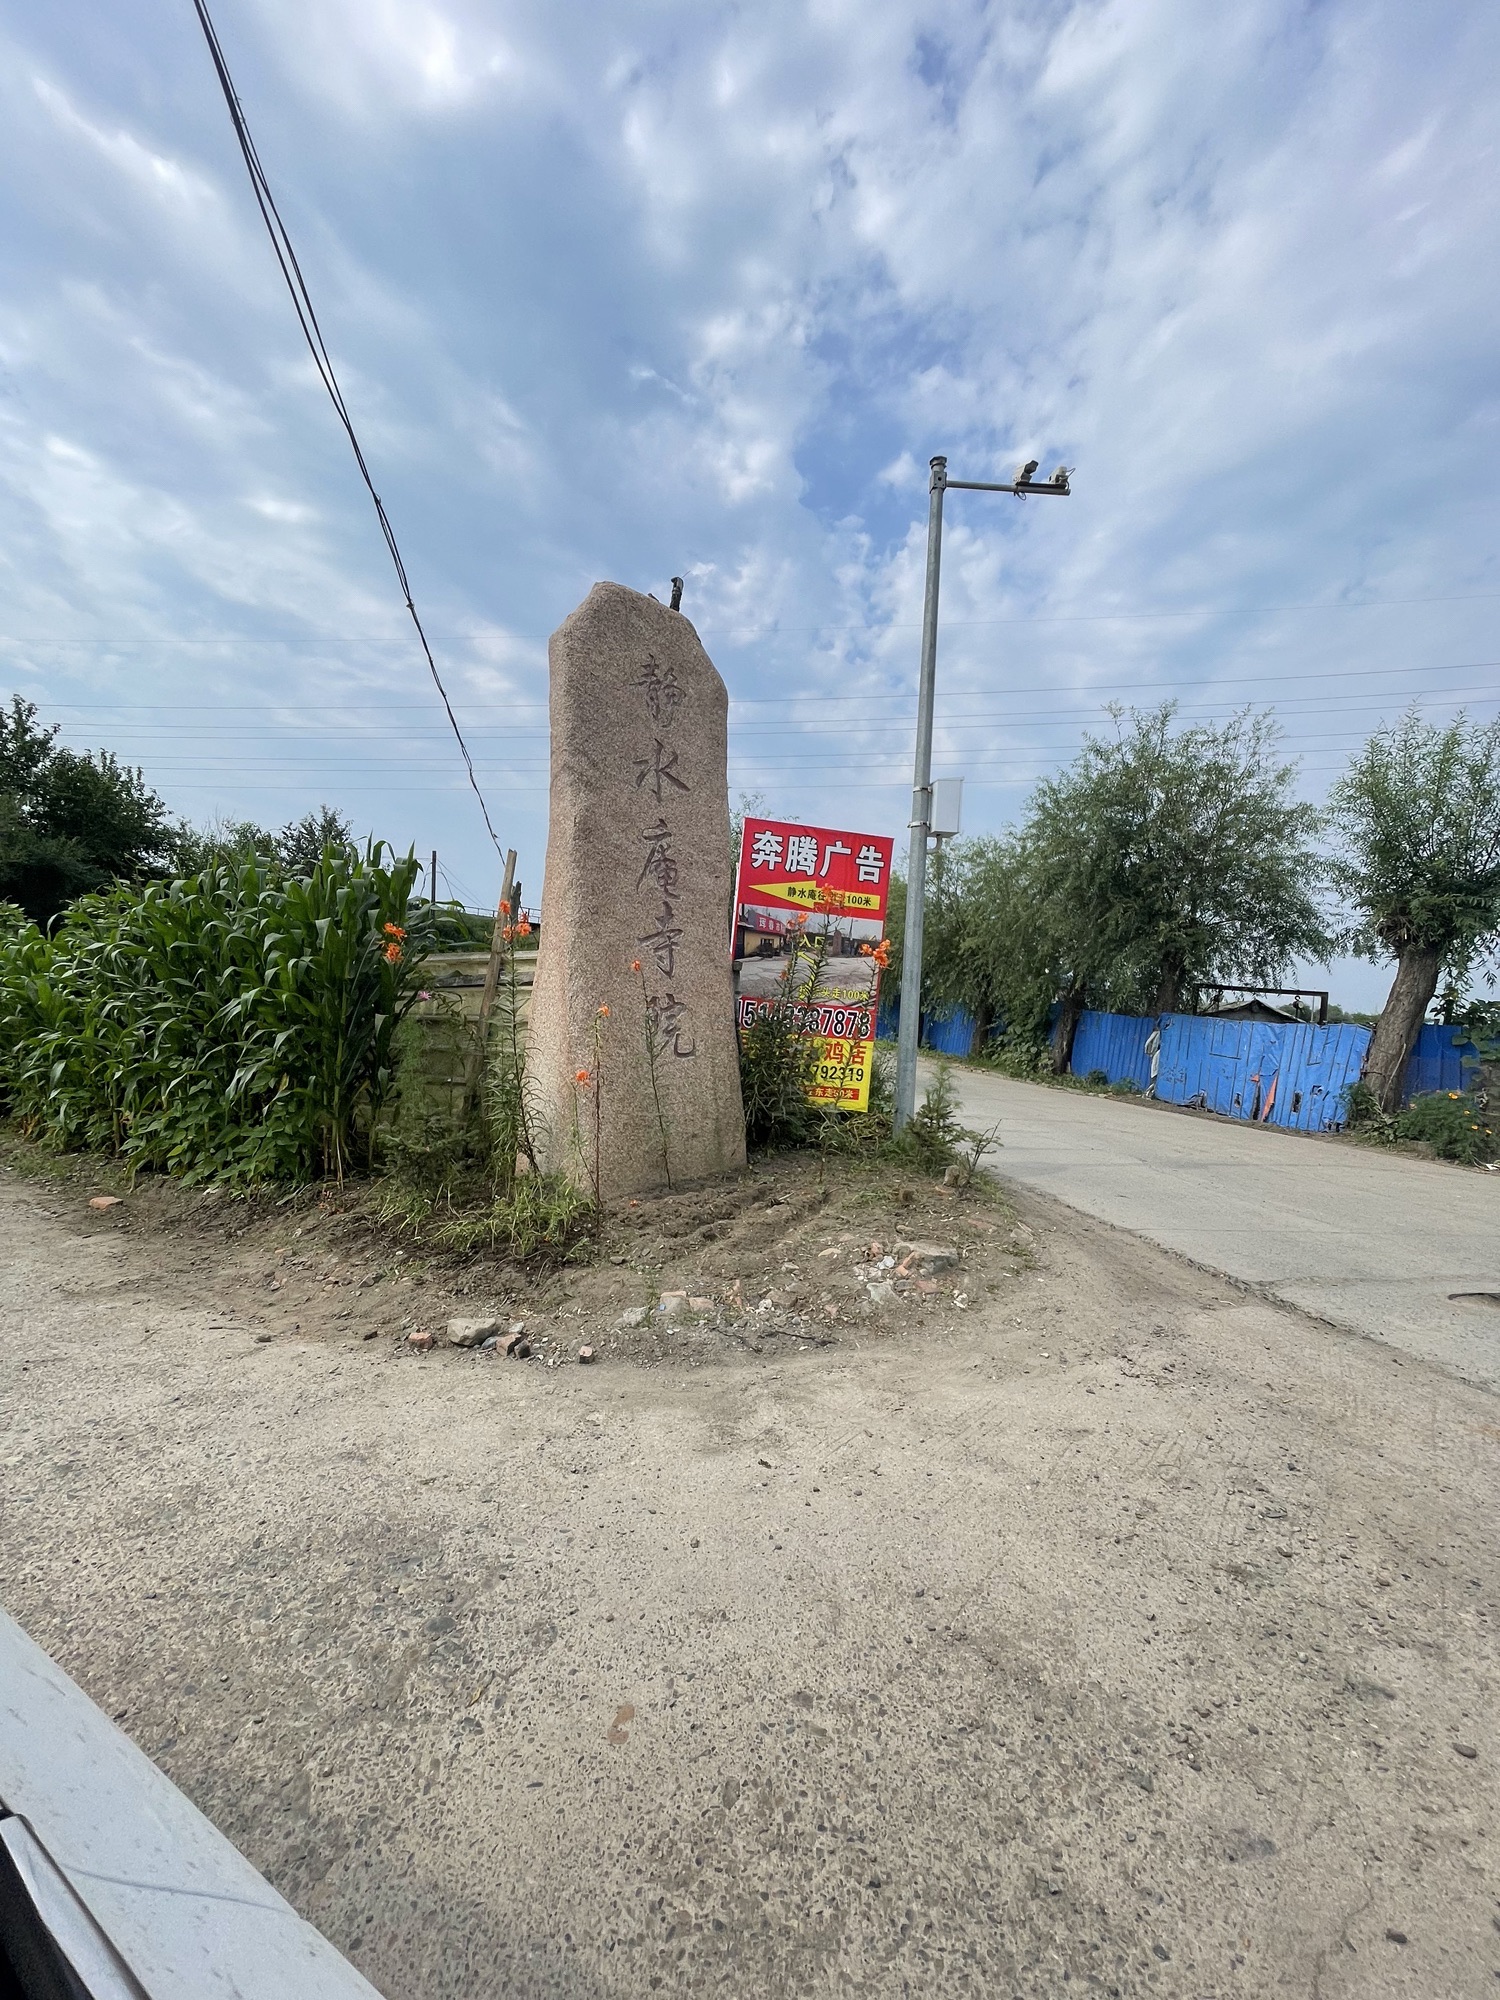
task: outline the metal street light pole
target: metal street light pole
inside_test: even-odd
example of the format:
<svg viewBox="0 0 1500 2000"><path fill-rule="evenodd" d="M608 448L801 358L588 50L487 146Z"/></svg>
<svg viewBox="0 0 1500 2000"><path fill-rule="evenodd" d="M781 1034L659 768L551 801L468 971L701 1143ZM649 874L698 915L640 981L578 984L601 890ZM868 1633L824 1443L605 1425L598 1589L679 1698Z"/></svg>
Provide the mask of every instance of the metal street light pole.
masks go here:
<svg viewBox="0 0 1500 2000"><path fill-rule="evenodd" d="M920 997L926 867L931 809L931 762L943 504L946 485L946 457L933 457L930 467L930 497L923 627L920 664L918 714L911 813L898 1044L895 1121L898 1131L911 1115L915 1105L916 1071L920 1032Z"/></svg>
<svg viewBox="0 0 1500 2000"><path fill-rule="evenodd" d="M920 1005L927 859L932 799L931 764L944 492L949 489L1062 496L1069 495L1069 469L1060 465L1047 481L1034 481L1038 461L1029 460L1012 482L1003 484L948 479L944 455L930 460L930 500L923 626L902 964L895 1113L896 1130L903 1128L915 1109L916 1074L920 1037Z"/></svg>

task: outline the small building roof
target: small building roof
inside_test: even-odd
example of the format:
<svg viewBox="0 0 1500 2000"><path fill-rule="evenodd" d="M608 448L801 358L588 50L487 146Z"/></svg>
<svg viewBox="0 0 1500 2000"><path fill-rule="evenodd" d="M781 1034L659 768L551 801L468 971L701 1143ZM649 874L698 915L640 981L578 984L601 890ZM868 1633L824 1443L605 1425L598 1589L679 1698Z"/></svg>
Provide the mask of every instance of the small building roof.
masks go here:
<svg viewBox="0 0 1500 2000"><path fill-rule="evenodd" d="M1300 1018L1289 1009L1278 1008L1259 998L1249 998L1242 1001L1223 1004L1207 1009L1206 1013L1215 1018L1290 1023Z"/></svg>

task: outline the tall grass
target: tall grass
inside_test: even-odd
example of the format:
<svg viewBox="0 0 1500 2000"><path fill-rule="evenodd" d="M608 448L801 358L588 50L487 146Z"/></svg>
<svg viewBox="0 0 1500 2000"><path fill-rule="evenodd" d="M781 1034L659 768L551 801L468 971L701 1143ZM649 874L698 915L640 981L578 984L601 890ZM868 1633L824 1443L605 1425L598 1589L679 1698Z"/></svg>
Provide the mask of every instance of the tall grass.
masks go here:
<svg viewBox="0 0 1500 2000"><path fill-rule="evenodd" d="M262 859L220 860L190 879L140 888L122 885L76 902L49 939L10 909L0 919L0 1091L25 1130L64 1146L112 1151L130 1165L230 1183L339 1174L368 1160L373 1123L392 1085L392 1036L414 997L424 943L405 926L419 867L413 856L391 861L376 843L362 856L331 846L307 875L290 877Z"/></svg>

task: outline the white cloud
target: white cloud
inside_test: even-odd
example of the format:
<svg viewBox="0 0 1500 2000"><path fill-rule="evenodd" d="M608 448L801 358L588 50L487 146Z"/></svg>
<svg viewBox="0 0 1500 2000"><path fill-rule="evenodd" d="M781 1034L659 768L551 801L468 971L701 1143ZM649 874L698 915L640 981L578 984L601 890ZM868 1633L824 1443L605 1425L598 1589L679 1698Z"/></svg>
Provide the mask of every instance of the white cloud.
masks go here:
<svg viewBox="0 0 1500 2000"><path fill-rule="evenodd" d="M1369 612L1274 608L1500 592L1490 540L1497 399L1487 341L1498 268L1488 93L1500 21L1470 0L1433 22L1388 0L1259 0L1213 15L1185 0L1086 0L1046 10L956 0L769 0L755 10L677 0L335 5L260 0L236 18L229 50L419 594L477 727L541 700L545 634L599 575L657 589L685 574L690 609L745 703L737 774L803 817L905 816L902 784L923 575L927 458L945 450L956 475L1005 477L1023 454L1078 466L1070 501L951 496L940 667L942 757L967 773L972 821L999 823L1111 692L1183 692L1203 704L1277 695L1318 793L1357 734L1411 685L1464 686L1435 668L1490 655L1488 606L1444 601ZM28 635L227 626L257 641L258 685L284 696L333 651L396 746L427 691L413 674L366 503L301 353L200 52L162 19L144 28L147 89L107 35L71 35L3 0L8 47L20 256L1 333L0 483L12 629ZM511 789L500 749L491 768L538 866L543 791L530 751ZM468 808L424 779L410 806L481 870ZM862 703L834 735L752 733L749 722L810 712L807 692Z"/></svg>
<svg viewBox="0 0 1500 2000"><path fill-rule="evenodd" d="M42 75L31 78L34 96L64 133L84 140L107 168L161 204L195 217L217 206L217 191L207 179L165 152L156 150L123 126L110 129L89 119L75 106L67 93Z"/></svg>
<svg viewBox="0 0 1500 2000"><path fill-rule="evenodd" d="M517 86L525 76L524 62L507 34L500 33L491 17L495 10L476 5L432 4L432 0L332 0L313 10L281 0L266 0L262 10L271 41L289 53L287 68L297 75L304 88L351 119L370 124L394 110L424 117L449 115L476 107L500 85Z"/></svg>
<svg viewBox="0 0 1500 2000"><path fill-rule="evenodd" d="M268 520L300 526L318 519L318 510L306 504L269 495L247 496L245 503L248 507Z"/></svg>

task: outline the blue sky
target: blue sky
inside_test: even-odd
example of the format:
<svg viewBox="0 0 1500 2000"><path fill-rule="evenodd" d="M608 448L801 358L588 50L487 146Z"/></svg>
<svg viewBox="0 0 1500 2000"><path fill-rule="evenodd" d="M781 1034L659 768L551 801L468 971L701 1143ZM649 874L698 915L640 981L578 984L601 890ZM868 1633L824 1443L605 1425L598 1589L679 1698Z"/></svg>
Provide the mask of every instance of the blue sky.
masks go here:
<svg viewBox="0 0 1500 2000"><path fill-rule="evenodd" d="M1369 729L1416 697L1431 715L1496 713L1497 181L1493 103L1500 21L1494 7L1166 0L1029 5L828 0L546 6L485 0L217 0L216 21L504 840L519 848L528 902L540 895L546 805L545 638L599 577L665 593L671 573L731 690L731 786L784 815L894 834L907 818L928 456L946 450L953 476L1006 477L1022 455L1078 467L1070 501L950 497L935 768L965 778L969 829L1000 828L1111 702L1177 697L1194 718L1271 701L1316 799ZM488 905L498 868L398 600L372 515L281 290L188 0L0 2L0 145L6 190L0 299L0 692L23 691L77 743L127 754L180 813L279 822L327 799L368 830L439 854L454 889ZM1371 1005L1387 976L1340 966L1335 997Z"/></svg>

